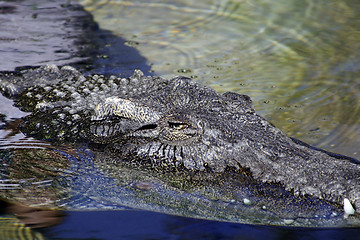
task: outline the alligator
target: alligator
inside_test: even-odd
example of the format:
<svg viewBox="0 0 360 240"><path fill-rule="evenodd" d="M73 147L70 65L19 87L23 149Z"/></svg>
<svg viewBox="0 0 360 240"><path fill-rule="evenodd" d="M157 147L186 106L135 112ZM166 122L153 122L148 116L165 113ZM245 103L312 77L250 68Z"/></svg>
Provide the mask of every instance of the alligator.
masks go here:
<svg viewBox="0 0 360 240"><path fill-rule="evenodd" d="M200 173L217 176L231 172L249 177L261 183L268 183L280 186L295 197L308 196L342 205L355 215L360 214L360 162L356 159L313 147L299 140L290 137L256 113L249 96L231 92L220 94L214 90L181 76L170 79L154 76L146 76L139 70L135 70L134 74L128 78L113 76L93 75L85 76L74 68L69 66L58 67L54 65L45 66L0 73L0 87L3 94L14 99L17 107L32 114L25 117L20 128L25 134L54 143L86 143L97 149L102 149L118 159L158 170L174 172L179 171L188 176L195 176Z"/></svg>

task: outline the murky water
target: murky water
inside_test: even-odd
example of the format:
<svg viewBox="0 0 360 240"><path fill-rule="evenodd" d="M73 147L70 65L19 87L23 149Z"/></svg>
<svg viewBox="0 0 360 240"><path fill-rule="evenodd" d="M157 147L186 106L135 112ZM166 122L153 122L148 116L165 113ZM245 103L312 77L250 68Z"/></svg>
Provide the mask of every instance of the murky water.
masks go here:
<svg viewBox="0 0 360 240"><path fill-rule="evenodd" d="M272 1L268 0L209 1L93 1L85 0L81 2L94 16L101 28L108 30L127 40L126 44L137 49L149 62L155 74L167 77L178 75L188 76L221 92L233 91L251 96L257 111L291 136L328 150L360 158L360 4L355 1L303 0ZM53 235L59 238L86 238L94 237L111 239L120 234L121 240L130 237L145 239L151 237L159 239L184 239L196 236L200 239L216 238L231 239L246 237L250 239L321 239L346 237L350 239L360 231L354 230L304 231L259 227L183 218L148 212L124 211L107 211L103 212L70 212L65 224L51 230ZM0 144L2 148L13 147L44 148L49 146L45 143L25 137L15 129L1 129ZM13 118L18 118L26 114L10 107L11 103L0 97L0 112ZM94 183L78 178L76 185L85 188ZM95 175L99 182L109 180L101 175ZM117 231L119 221L123 223L121 234ZM85 224L84 230L80 230L79 221ZM99 225L99 219L106 223Z"/></svg>
<svg viewBox="0 0 360 240"><path fill-rule="evenodd" d="M359 155L360 135L360 3L356 1L314 0L298 1L245 0L229 1L223 0L181 1L93 1L85 0L81 3L92 13L100 26L128 40L128 44L139 50L148 60L156 74L166 76L183 75L191 77L222 92L233 91L250 95L258 112L290 135L320 147L355 157Z"/></svg>

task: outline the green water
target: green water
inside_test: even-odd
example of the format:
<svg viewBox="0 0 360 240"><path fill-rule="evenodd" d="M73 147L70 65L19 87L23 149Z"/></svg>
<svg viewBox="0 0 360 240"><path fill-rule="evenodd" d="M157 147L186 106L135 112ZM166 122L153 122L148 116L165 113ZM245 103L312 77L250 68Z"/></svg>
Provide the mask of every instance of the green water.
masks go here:
<svg viewBox="0 0 360 240"><path fill-rule="evenodd" d="M113 31L117 35L128 40L127 44L139 50L142 55L147 58L155 74L165 76L185 75L212 87L221 92L233 91L251 96L257 111L291 136L325 149L359 158L360 149L360 1L310 0L246 0L230 1L222 0L184 1L95 1L85 0L81 2L94 16L101 28Z"/></svg>

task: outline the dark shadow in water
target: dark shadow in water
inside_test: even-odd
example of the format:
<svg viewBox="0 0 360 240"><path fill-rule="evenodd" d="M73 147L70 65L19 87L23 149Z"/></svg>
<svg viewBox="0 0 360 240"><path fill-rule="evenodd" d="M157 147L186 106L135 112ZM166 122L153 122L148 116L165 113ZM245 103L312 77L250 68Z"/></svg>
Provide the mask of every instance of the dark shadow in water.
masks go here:
<svg viewBox="0 0 360 240"><path fill-rule="evenodd" d="M90 68L88 69L87 74L103 74L107 75L112 74L119 76L128 77L134 73L134 69L139 69L144 72L145 75L152 75L151 66L148 65L147 61L144 57L140 55L138 51L134 48L126 45L126 40L120 37L114 35L109 31L98 29L94 33L93 31L94 36L92 36L94 44L96 44L97 51L91 54L94 56L93 61Z"/></svg>

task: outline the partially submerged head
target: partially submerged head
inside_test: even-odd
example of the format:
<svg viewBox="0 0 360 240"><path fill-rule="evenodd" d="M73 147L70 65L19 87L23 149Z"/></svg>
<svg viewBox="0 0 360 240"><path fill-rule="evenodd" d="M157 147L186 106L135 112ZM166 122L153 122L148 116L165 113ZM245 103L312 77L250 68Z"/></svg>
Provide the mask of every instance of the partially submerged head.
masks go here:
<svg viewBox="0 0 360 240"><path fill-rule="evenodd" d="M148 159L176 166L181 164L190 169L201 170L208 166L218 171L223 170L226 166L224 162L233 143L237 141L236 137L239 121L245 115L254 113L251 105L251 101L247 96L230 93L222 95L207 87L202 86L184 77L178 77L171 80L163 88L125 97L109 97L97 105L91 117L89 138L95 142L109 145L118 150L119 154L134 158Z"/></svg>
<svg viewBox="0 0 360 240"><path fill-rule="evenodd" d="M23 92L18 93L18 105L32 112L25 120L22 129L25 133L41 139L63 142L92 142L105 145L106 149L116 152L114 160L160 163L159 168L166 166L182 166L191 171L200 171L208 169L214 172L222 172L229 168L237 170L246 169L255 180L280 184L287 190L291 190L295 195L309 195L340 203L345 197L356 206L356 211L360 210L359 181L360 165L358 161L318 149L288 137L280 130L255 113L249 96L233 93L220 94L209 88L198 84L185 77L178 77L168 80L158 77L147 77L137 70L131 78L107 77L96 75L86 77L71 67L43 67L21 71L14 74L0 74L1 82L23 82Z"/></svg>

